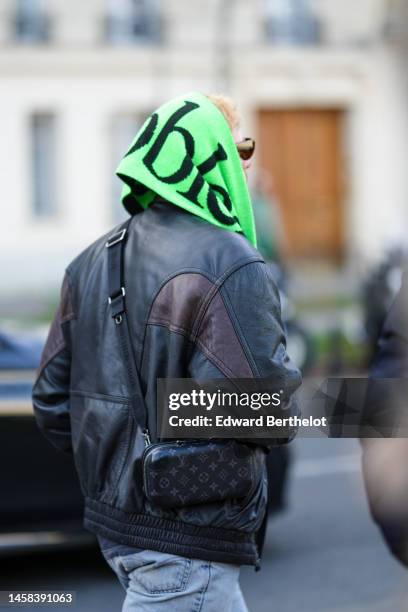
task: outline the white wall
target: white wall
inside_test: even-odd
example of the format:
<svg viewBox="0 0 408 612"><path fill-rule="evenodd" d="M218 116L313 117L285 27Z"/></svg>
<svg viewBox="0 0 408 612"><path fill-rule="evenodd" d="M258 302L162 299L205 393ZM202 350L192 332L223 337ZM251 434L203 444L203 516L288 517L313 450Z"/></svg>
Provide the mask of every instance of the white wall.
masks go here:
<svg viewBox="0 0 408 612"><path fill-rule="evenodd" d="M93 29L86 44L83 28L72 35L72 25L58 26L59 44L50 48L0 47L0 129L5 145L0 148L0 172L2 204L0 254L0 282L11 289L32 288L50 289L59 283L64 267L77 252L112 226L110 124L112 116L123 111L141 113L184 91L195 89L206 91L215 90L219 83L212 25L205 22L207 11L198 13L195 2L170 0L165 20L169 28L168 47L109 48L92 45L98 35ZM405 236L408 213L408 194L405 164L407 157L407 112L404 91L398 67L391 53L378 44L374 48L353 50L336 47L305 49L277 49L263 44L261 38L254 44L259 27L261 0L254 1L252 22L247 3L238 0L235 21L231 28L231 54L229 90L240 104L247 133L255 133L255 112L259 106L323 106L343 108L347 113L344 152L349 175L346 226L349 260L363 268L378 257L385 246ZM61 212L55 220L47 222L34 221L30 212L30 160L27 123L30 113L42 110L56 112L58 120L58 202ZM91 0L83 17L92 23L102 0ZM0 41L5 8L7 0L0 0ZM59 0L54 6L61 18L68 6ZM208 6L210 17L220 7L212 0ZM246 31L242 40L233 33Z"/></svg>
<svg viewBox="0 0 408 612"><path fill-rule="evenodd" d="M406 92L395 58L380 50L370 57L360 96L356 101L350 117L349 149L350 161L350 177L353 196L348 232L350 253L354 255L360 265L378 261L386 249L401 243L407 245L408 213L408 183L406 169L406 161L408 157L408 130Z"/></svg>

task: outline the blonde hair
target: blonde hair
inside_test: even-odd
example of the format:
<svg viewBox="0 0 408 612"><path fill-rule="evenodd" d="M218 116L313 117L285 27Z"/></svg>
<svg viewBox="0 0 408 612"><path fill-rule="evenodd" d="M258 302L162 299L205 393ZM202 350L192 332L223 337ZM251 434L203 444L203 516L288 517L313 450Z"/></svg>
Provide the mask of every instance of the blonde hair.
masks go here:
<svg viewBox="0 0 408 612"><path fill-rule="evenodd" d="M226 119L232 131L240 125L240 116L237 109L236 105L231 98L222 94L210 93L211 94L206 94L207 98L222 112Z"/></svg>

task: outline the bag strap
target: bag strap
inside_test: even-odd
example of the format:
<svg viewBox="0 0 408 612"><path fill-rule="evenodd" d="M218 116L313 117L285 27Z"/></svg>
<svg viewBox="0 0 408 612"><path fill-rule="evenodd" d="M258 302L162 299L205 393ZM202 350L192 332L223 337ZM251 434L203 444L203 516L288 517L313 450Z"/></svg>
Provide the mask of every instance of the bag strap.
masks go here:
<svg viewBox="0 0 408 612"><path fill-rule="evenodd" d="M132 218L129 218L119 231L109 237L106 243L108 263L108 288L109 294L108 301L115 326L118 332L122 353L127 373L131 396L132 412L134 420L137 426L141 427L146 441L148 441L148 413L142 389L139 373L136 366L136 361L132 343L126 310L126 294L124 272L124 252L130 223Z"/></svg>

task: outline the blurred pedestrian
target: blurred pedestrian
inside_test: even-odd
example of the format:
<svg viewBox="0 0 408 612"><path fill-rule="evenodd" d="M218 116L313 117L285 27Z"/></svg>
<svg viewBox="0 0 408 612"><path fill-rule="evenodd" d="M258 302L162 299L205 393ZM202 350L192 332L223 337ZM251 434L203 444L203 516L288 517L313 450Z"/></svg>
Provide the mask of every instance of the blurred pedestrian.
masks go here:
<svg viewBox="0 0 408 612"><path fill-rule="evenodd" d="M254 185L252 198L257 238L257 247L259 251L267 261L274 262L284 268L288 250L288 243L281 211L281 207L273 183L273 179L265 170L261 169L258 173L257 179Z"/></svg>
<svg viewBox="0 0 408 612"><path fill-rule="evenodd" d="M407 395L408 383L408 277L405 271L401 288L389 312L379 339L375 356L371 365L368 393L364 416L365 424L377 431L378 437L362 438L364 478L371 512L383 535L391 551L408 568L408 432L406 428L408 412Z"/></svg>

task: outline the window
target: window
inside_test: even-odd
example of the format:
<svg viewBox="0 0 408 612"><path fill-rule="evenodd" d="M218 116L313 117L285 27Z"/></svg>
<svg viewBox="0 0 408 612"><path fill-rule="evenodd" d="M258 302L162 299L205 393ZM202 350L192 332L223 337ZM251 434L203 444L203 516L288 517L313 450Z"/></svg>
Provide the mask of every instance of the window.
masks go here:
<svg viewBox="0 0 408 612"><path fill-rule="evenodd" d="M121 160L129 148L136 134L140 128L148 113L144 116L134 113L122 113L114 117L112 123L112 145L111 149L112 153L111 158L112 184L112 220L115 224L119 223L127 218L128 214L121 203L121 195L123 183L116 175L115 172Z"/></svg>
<svg viewBox="0 0 408 612"><path fill-rule="evenodd" d="M387 41L393 43L398 43L406 46L408 39L408 9L406 0L389 0L388 5L388 9L386 12L384 28L384 34Z"/></svg>
<svg viewBox="0 0 408 612"><path fill-rule="evenodd" d="M44 219L54 216L57 212L57 178L56 173L57 169L56 150L56 120L53 114L43 113L45 114L36 114L31 117L30 131L31 131L31 161L32 183L32 208L34 217Z"/></svg>
<svg viewBox="0 0 408 612"><path fill-rule="evenodd" d="M127 44L137 42L145 42L158 40L159 24L157 5L158 0L107 0L107 39L113 44Z"/></svg>
<svg viewBox="0 0 408 612"><path fill-rule="evenodd" d="M310 0L265 0L266 28L266 33L268 40L277 45L305 45L318 43L320 39L320 32L319 23L311 8L311 4Z"/></svg>
<svg viewBox="0 0 408 612"><path fill-rule="evenodd" d="M47 17L45 5L45 0L16 0L16 11L15 18L16 38L22 42L33 43L46 42L49 38L49 21Z"/></svg>

